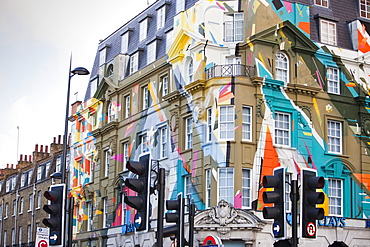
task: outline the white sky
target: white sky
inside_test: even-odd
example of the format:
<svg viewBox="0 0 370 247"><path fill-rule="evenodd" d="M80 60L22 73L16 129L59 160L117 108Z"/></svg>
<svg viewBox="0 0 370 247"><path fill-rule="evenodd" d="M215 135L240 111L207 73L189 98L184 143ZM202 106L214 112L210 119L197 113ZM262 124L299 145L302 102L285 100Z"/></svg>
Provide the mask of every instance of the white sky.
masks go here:
<svg viewBox="0 0 370 247"><path fill-rule="evenodd" d="M64 134L64 123L68 77L69 61L72 52L72 69L76 67L84 67L91 71L99 41L105 38L147 7L148 0L65 0L60 1L52 0L0 0L0 135L0 169L9 164L17 164L20 154L31 156L36 144L48 146L52 143L54 137ZM77 101L74 93L78 91L77 99L83 100L89 76L76 76L71 79L71 103ZM17 141L19 132L19 146Z"/></svg>

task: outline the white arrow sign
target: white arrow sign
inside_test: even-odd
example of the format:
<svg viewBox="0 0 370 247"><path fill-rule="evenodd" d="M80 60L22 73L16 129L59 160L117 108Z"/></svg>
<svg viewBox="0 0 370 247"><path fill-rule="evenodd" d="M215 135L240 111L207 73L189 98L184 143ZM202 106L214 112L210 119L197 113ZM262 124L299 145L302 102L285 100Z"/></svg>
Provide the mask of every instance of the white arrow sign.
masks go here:
<svg viewBox="0 0 370 247"><path fill-rule="evenodd" d="M54 235L50 236L50 239L56 241L58 237L55 233Z"/></svg>

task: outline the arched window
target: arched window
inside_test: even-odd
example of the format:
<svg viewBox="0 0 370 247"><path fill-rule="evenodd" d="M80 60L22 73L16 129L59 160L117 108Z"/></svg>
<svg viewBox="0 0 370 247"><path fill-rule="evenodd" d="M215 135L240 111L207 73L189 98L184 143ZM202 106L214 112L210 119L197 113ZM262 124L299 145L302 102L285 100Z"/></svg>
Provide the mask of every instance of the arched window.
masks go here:
<svg viewBox="0 0 370 247"><path fill-rule="evenodd" d="M193 59L190 59L189 63L188 64L188 83L191 83L193 80Z"/></svg>
<svg viewBox="0 0 370 247"><path fill-rule="evenodd" d="M288 58L286 54L282 52L278 52L276 55L275 75L275 79L283 81L285 85L288 83L289 75L289 63Z"/></svg>

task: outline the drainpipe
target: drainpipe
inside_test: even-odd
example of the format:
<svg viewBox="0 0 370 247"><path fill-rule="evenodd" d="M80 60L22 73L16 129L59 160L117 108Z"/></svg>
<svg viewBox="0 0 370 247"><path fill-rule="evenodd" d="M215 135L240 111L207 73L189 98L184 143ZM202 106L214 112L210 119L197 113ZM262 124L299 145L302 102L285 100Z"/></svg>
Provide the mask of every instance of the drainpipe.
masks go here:
<svg viewBox="0 0 370 247"><path fill-rule="evenodd" d="M34 223L35 219L34 221L35 214L34 209L35 211L34 206L34 200L36 192L36 187L34 182L33 189L33 197L32 204L33 202L32 208L32 212L31 216L32 214L31 223L31 241L32 243L33 235ZM35 242L36 239L35 238L33 242Z"/></svg>

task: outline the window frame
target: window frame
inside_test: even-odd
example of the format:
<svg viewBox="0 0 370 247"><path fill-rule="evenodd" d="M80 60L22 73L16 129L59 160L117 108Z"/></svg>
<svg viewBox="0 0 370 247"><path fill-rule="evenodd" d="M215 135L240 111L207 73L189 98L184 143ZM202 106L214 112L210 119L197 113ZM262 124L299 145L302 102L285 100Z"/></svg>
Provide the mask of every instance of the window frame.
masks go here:
<svg viewBox="0 0 370 247"><path fill-rule="evenodd" d="M168 94L169 92L169 77L170 76L166 75L161 77L162 85L162 97Z"/></svg>
<svg viewBox="0 0 370 247"><path fill-rule="evenodd" d="M168 157L168 130L167 126L162 126L164 127L159 128L159 138L160 142L159 149L159 154L160 159L164 159Z"/></svg>
<svg viewBox="0 0 370 247"><path fill-rule="evenodd" d="M123 170L126 170L126 164L128 160L129 162L129 142L127 141L122 144L123 146Z"/></svg>
<svg viewBox="0 0 370 247"><path fill-rule="evenodd" d="M185 149L191 149L193 146L193 135L192 137L193 129L193 117L191 116L186 118L185 119Z"/></svg>
<svg viewBox="0 0 370 247"><path fill-rule="evenodd" d="M329 119L327 121L327 143L328 153L337 154L342 154L343 152L343 122L341 121ZM339 128L331 129L332 124L339 125ZM337 135L332 135L339 130L339 136ZM332 149L335 147L339 147L339 151ZM334 140L338 140L334 142L333 143Z"/></svg>
<svg viewBox="0 0 370 247"><path fill-rule="evenodd" d="M159 30L165 26L166 12L166 7L165 5L163 6L158 9L157 10L157 30Z"/></svg>
<svg viewBox="0 0 370 247"><path fill-rule="evenodd" d="M252 140L252 132L253 134L252 127L252 123L253 119L252 118L253 114L252 111L252 107L250 106L243 105L242 108L242 140L245 141L251 142ZM249 115L244 114L244 109L248 109L249 111ZM247 138L245 138L245 135L250 136ZM244 118L246 117L247 119Z"/></svg>
<svg viewBox="0 0 370 247"><path fill-rule="evenodd" d="M125 33L121 35L121 52L122 54L126 54L128 50L129 40L129 32L125 32Z"/></svg>
<svg viewBox="0 0 370 247"><path fill-rule="evenodd" d="M157 44L156 40L152 42L147 45L147 64L153 63L156 59L156 52Z"/></svg>
<svg viewBox="0 0 370 247"><path fill-rule="evenodd" d="M103 199L103 228L105 228L109 227L107 223L108 217L108 199L109 198L105 197Z"/></svg>
<svg viewBox="0 0 370 247"><path fill-rule="evenodd" d="M192 83L194 80L194 62L192 58L190 58L187 64L187 72L188 78L187 76L188 80L188 84Z"/></svg>
<svg viewBox="0 0 370 247"><path fill-rule="evenodd" d="M211 202L211 169L206 169L205 172L205 182L206 180L205 189L205 198L206 196L205 202L205 206L206 208L210 208Z"/></svg>
<svg viewBox="0 0 370 247"><path fill-rule="evenodd" d="M140 22L139 25L139 42L140 42L146 39L147 38L148 24L148 18L146 18Z"/></svg>
<svg viewBox="0 0 370 247"><path fill-rule="evenodd" d="M142 110L148 109L150 106L149 92L148 85L147 85L143 87L142 88Z"/></svg>
<svg viewBox="0 0 370 247"><path fill-rule="evenodd" d="M233 141L235 138L235 106L233 105L221 105L223 106L219 106L219 139L223 141ZM223 109L226 109L226 112L223 112L222 108ZM225 136L223 136L223 133L225 133ZM226 116L225 117L224 113L226 114ZM229 110L232 109L231 111Z"/></svg>
<svg viewBox="0 0 370 247"><path fill-rule="evenodd" d="M207 112L207 122L206 129L207 127L206 132L206 142L211 142L212 140L212 135L213 131L212 124L213 126L212 116L213 118L212 113L212 107L211 107L206 110Z"/></svg>
<svg viewBox="0 0 370 247"><path fill-rule="evenodd" d="M370 10L368 11L369 7L370 9L370 5L369 3L368 5L366 0L360 0L359 3L359 14L361 17L369 19L370 17Z"/></svg>
<svg viewBox="0 0 370 247"><path fill-rule="evenodd" d="M224 15L224 41L227 42L238 42L243 41L243 33L244 17L243 13L228 13Z"/></svg>
<svg viewBox="0 0 370 247"><path fill-rule="evenodd" d="M242 208L251 208L252 204L252 170L249 168L242 168ZM249 176L247 177L244 176L244 171L248 171L249 172ZM248 186L245 186L244 182L247 180L248 182ZM244 192L247 191L248 191L248 195L246 196ZM245 199L248 203L245 204Z"/></svg>
<svg viewBox="0 0 370 247"><path fill-rule="evenodd" d="M337 31L336 22L325 19L320 19L320 42L326 44L330 45L337 46ZM330 32L331 31L335 34L330 34ZM324 27L324 25L327 25L327 27ZM324 30L324 28L327 28L327 30ZM331 37L334 40L330 40ZM330 27L335 27L331 29L330 28Z"/></svg>
<svg viewBox="0 0 370 247"><path fill-rule="evenodd" d="M344 190L343 186L344 182L343 179L333 178L328 178L328 201L329 215L336 216L342 216L343 214L343 204L344 206L343 199L343 190ZM334 213L332 211L332 207L340 208L340 214ZM333 196L332 191L333 188L335 191L339 191L337 190L340 189L340 196L337 195ZM335 187L331 186L331 182L334 182L332 181L339 182L340 182L340 188L339 188L338 188L337 182ZM338 200L338 198L340 202L341 203L333 205L332 203L334 201L330 199L334 199Z"/></svg>
<svg viewBox="0 0 370 247"><path fill-rule="evenodd" d="M105 160L104 169L104 177L109 177L109 173L110 159L111 158L110 151L109 149L105 149L104 152L104 162Z"/></svg>
<svg viewBox="0 0 370 247"><path fill-rule="evenodd" d="M276 145L288 147L291 147L292 140L291 129L292 128L291 123L292 125L291 119L292 117L290 113L288 113L280 111L275 111L274 116L274 144ZM288 116L288 122L284 121L280 121L280 119L277 119L277 115L284 116L282 117ZM282 124L284 124L282 125L288 124L288 128L278 127L276 126ZM287 136L279 134L279 135L276 133L280 133L287 134ZM285 141L286 139L288 142L287 144Z"/></svg>
<svg viewBox="0 0 370 247"><path fill-rule="evenodd" d="M36 210L41 208L41 191L40 189L37 193L37 201Z"/></svg>
<svg viewBox="0 0 370 247"><path fill-rule="evenodd" d="M340 87L340 71L338 68L332 67L327 67L327 89L328 93L330 93L340 95L341 92Z"/></svg>
<svg viewBox="0 0 370 247"><path fill-rule="evenodd" d="M327 0L315 0L314 3L314 5L320 6L328 8L329 6L329 1Z"/></svg>
<svg viewBox="0 0 370 247"><path fill-rule="evenodd" d="M278 80L283 81L285 86L286 85L289 83L289 72L290 74L289 65L289 58L286 53L280 51L275 54L275 79Z"/></svg>
<svg viewBox="0 0 370 247"><path fill-rule="evenodd" d="M176 0L176 14L177 14L185 10L185 0Z"/></svg>
<svg viewBox="0 0 370 247"><path fill-rule="evenodd" d="M234 204L234 176L235 176L233 167L226 167L224 168L218 168L218 201L224 200L230 204ZM223 170L227 171L226 176L222 177L220 175ZM229 176L228 172L231 170L233 175ZM222 195L221 196L221 192L224 190L227 192ZM221 186L222 184L223 183L225 183L225 186ZM223 182L223 178L225 181ZM226 196L223 195L225 194ZM231 186L230 184L231 182Z"/></svg>
<svg viewBox="0 0 370 247"><path fill-rule="evenodd" d="M147 139L148 137L146 132L143 133L139 135L140 139L141 150L141 154L146 153L148 148L148 144L147 146L148 141Z"/></svg>
<svg viewBox="0 0 370 247"><path fill-rule="evenodd" d="M129 118L131 115L131 98L129 93L128 96L127 94L124 98L125 106L125 118Z"/></svg>
<svg viewBox="0 0 370 247"><path fill-rule="evenodd" d="M137 52L133 53L130 57L130 74L132 74L138 71L139 59L139 52Z"/></svg>

